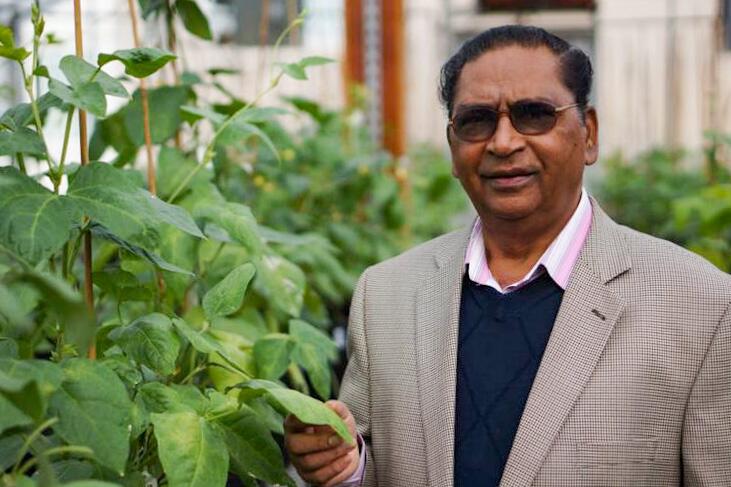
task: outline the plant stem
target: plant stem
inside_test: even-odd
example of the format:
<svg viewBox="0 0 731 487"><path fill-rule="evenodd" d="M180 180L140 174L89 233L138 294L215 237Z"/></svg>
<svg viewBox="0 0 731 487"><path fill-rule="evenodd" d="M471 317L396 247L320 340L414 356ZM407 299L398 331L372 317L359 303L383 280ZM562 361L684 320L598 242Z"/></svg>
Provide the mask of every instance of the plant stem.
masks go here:
<svg viewBox="0 0 731 487"><path fill-rule="evenodd" d="M141 78L139 88L142 108L143 122L143 128L147 160L147 166L148 188L151 194L156 195L157 193L155 164L153 155L152 146L150 122L149 103L146 79ZM128 0L128 4L132 27L134 44L135 48L140 48L140 41L135 4L136 0Z"/></svg>
<svg viewBox="0 0 731 487"><path fill-rule="evenodd" d="M32 71L30 76L28 76L23 63L19 61L24 82L24 87L29 97L35 125L38 134L42 140L45 150L47 163L49 170L49 175L53 178L53 166L50 154L48 150L44 134L40 113L34 93L32 79ZM35 42L34 45L34 58L33 63L35 63Z"/></svg>
<svg viewBox="0 0 731 487"><path fill-rule="evenodd" d="M64 166L66 158L72 123L75 108L72 107L69 111L67 116L64 135L61 157L60 157L58 169L58 178L54 180L54 192L58 193L59 188L64 169Z"/></svg>
<svg viewBox="0 0 731 487"><path fill-rule="evenodd" d="M62 446L50 448L44 451L41 455L48 456L67 453L76 453L85 455L91 457L93 456L93 451L88 447L68 445L70 446ZM23 466L19 468L17 474L22 475L39 461L37 457L33 457L23 464Z"/></svg>
<svg viewBox="0 0 731 487"><path fill-rule="evenodd" d="M168 203L172 203L187 186L196 174L212 160L215 155L214 149L216 140L227 127L243 113L259 102L262 98L276 87L284 74L284 71L280 71L277 75L272 78L268 87L262 91L253 99L247 103L222 123L220 127L217 129L206 148L204 155L201 161L186 177L178 186L168 199ZM273 49L275 56L282 42L289 32L303 22L304 12L286 27L277 39Z"/></svg>
<svg viewBox="0 0 731 487"><path fill-rule="evenodd" d="M42 433L46 429L58 422L58 417L52 417L45 421L41 424L28 436L18 452L17 459L12 471L12 475L15 475L20 467L20 463L26 454L31 445Z"/></svg>
<svg viewBox="0 0 731 487"><path fill-rule="evenodd" d="M91 233L87 230L84 234L84 290L85 300L88 311L93 318L94 315L94 300L92 274L92 248ZM74 0L75 49L77 57L83 58L83 36L80 0ZM79 123L80 145L81 162L82 166L88 164L87 126L86 119L86 112L79 109ZM94 339L92 340L87 354L89 358L96 359L96 351ZM88 223L88 217L84 217L85 223Z"/></svg>
<svg viewBox="0 0 731 487"><path fill-rule="evenodd" d="M24 157L22 153L17 153L17 159L19 167L22 173L27 175L27 172L25 164Z"/></svg>

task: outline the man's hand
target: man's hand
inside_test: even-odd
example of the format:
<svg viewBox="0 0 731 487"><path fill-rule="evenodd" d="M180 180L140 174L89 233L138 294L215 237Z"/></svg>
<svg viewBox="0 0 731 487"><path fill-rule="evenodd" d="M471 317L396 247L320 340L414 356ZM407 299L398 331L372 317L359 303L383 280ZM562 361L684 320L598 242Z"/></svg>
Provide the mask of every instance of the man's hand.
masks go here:
<svg viewBox="0 0 731 487"><path fill-rule="evenodd" d="M334 486L346 480L355 473L359 465L359 453L357 444L347 444L331 427L305 424L290 414L284 422L285 438L284 443L292 462L302 479L309 483L326 487ZM352 436L356 438L355 420L345 404L338 401L329 401L325 404L339 415L345 422Z"/></svg>

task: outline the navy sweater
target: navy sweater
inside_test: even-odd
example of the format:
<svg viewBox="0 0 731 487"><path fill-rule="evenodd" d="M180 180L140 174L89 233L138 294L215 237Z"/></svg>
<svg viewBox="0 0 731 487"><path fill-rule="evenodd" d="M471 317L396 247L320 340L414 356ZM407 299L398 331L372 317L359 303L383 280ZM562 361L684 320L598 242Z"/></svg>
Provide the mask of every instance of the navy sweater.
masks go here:
<svg viewBox="0 0 731 487"><path fill-rule="evenodd" d="M522 288L504 295L489 287L474 284L465 273L462 291L460 314L456 400L454 478L455 487L483 487L498 486L534 379L554 323L564 291L545 273Z"/></svg>

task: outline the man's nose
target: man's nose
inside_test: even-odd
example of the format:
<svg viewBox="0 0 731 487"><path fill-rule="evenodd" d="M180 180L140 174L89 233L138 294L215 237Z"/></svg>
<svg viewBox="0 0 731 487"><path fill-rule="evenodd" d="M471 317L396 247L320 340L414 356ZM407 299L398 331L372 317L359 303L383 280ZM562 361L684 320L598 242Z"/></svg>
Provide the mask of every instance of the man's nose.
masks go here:
<svg viewBox="0 0 731 487"><path fill-rule="evenodd" d="M498 115L497 125L494 133L486 145L486 150L499 157L505 157L521 149L524 145L524 137L513 127L508 113L502 112Z"/></svg>

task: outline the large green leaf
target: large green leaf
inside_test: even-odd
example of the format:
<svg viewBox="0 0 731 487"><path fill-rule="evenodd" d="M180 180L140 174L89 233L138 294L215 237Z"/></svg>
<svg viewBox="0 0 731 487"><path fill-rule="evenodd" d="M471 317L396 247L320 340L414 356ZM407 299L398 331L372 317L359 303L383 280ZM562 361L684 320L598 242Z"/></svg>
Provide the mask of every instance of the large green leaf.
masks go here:
<svg viewBox="0 0 731 487"><path fill-rule="evenodd" d="M33 419L16 406L8 399L1 395L0 396L0 435L7 429L15 427L28 425L33 423Z"/></svg>
<svg viewBox="0 0 731 487"><path fill-rule="evenodd" d="M195 216L212 222L224 229L233 240L246 248L252 254L256 256L261 254L264 248L262 240L258 232L257 223L250 209L246 206L240 204L224 202L215 204L204 204L197 206L193 212Z"/></svg>
<svg viewBox="0 0 731 487"><path fill-rule="evenodd" d="M118 50L111 54L100 53L98 57L98 65L102 66L111 61L117 60L123 63L127 74L138 78L144 78L157 71L168 62L176 58L175 54L156 48L134 48L136 49Z"/></svg>
<svg viewBox="0 0 731 487"><path fill-rule="evenodd" d="M119 345L129 357L163 375L169 375L173 373L180 348L180 341L173 328L170 318L159 313L153 313L139 318L130 324L116 329L109 334L109 338Z"/></svg>
<svg viewBox="0 0 731 487"><path fill-rule="evenodd" d="M227 446L219 432L203 418L192 412L179 412L175 413L152 414L151 418L154 426L154 433L157 441L160 460L171 487L223 487L226 483L229 461Z"/></svg>
<svg viewBox="0 0 731 487"><path fill-rule="evenodd" d="M247 263L234 269L225 277L205 294L202 302L203 308L209 320L219 316L226 316L232 314L240 308L248 286L256 271L254 265Z"/></svg>
<svg viewBox="0 0 731 487"><path fill-rule="evenodd" d="M292 317L299 316L303 304L305 284L306 282L304 274L299 267L279 255L273 253L269 253L255 261L257 269L257 277L254 283L255 287L262 295L266 297L274 308Z"/></svg>
<svg viewBox="0 0 731 487"><path fill-rule="evenodd" d="M207 400L196 387L190 385L186 386L176 385L168 386L158 382L151 382L143 385L140 389L136 400L141 402L144 406L145 410L151 413L162 413L191 412L203 414L207 405Z"/></svg>
<svg viewBox="0 0 731 487"><path fill-rule="evenodd" d="M68 443L88 447L94 451L94 456L100 464L110 468L119 474L123 473L129 451L129 441L131 421L130 414L132 406L123 383L112 370L97 362L84 359L70 359L63 364L64 380L59 390L52 396L50 406L53 414L59 418L59 422L54 426L54 430Z"/></svg>
<svg viewBox="0 0 731 487"><path fill-rule="evenodd" d="M157 198L151 198L150 201L157 217L161 220L176 227L184 232L199 238L206 238L202 232L188 212L182 207L168 203Z"/></svg>
<svg viewBox="0 0 731 487"><path fill-rule="evenodd" d="M105 117L107 106L103 88L97 81L87 82L74 87L71 87L55 79L49 80L49 91L64 102L82 110L86 111L99 118Z"/></svg>
<svg viewBox="0 0 731 487"><path fill-rule="evenodd" d="M289 322L289 332L296 343L292 356L293 360L306 370L317 393L323 399L329 399L331 394L331 373L329 361L337 358L338 349L336 344L324 333L311 325L301 320L296 319Z"/></svg>
<svg viewBox="0 0 731 487"><path fill-rule="evenodd" d="M263 380L253 380L241 385L245 388L266 392L265 396L270 404L284 414L292 414L304 423L316 425L328 425L339 435L349 443L353 444L354 440L343 420L332 410L319 401L296 391L288 389L274 382Z"/></svg>
<svg viewBox="0 0 731 487"><path fill-rule="evenodd" d="M33 109L30 103L20 103L4 112L0 119L0 125L5 127L12 131L17 131L18 128L27 126L34 121ZM47 92L36 100L37 107L42 119L50 108L59 108L63 107L63 102L57 97L51 93Z"/></svg>
<svg viewBox="0 0 731 487"><path fill-rule="evenodd" d="M98 82L105 94L119 97L128 98L129 94L120 81L110 76L100 69L98 70L95 66L76 56L68 55L61 59L59 67L73 87L78 87L93 80Z"/></svg>
<svg viewBox="0 0 731 487"><path fill-rule="evenodd" d="M187 30L198 37L207 40L211 40L212 36L209 24L207 19L194 0L177 0L175 6L182 21Z"/></svg>
<svg viewBox="0 0 731 487"><path fill-rule="evenodd" d="M186 177L196 166L196 161L188 157L180 150L172 147L162 146L158 157L158 194L160 198L167 199ZM203 170L198 172L191 182L191 185L201 182L205 182L211 180L211 172Z"/></svg>
<svg viewBox="0 0 731 487"><path fill-rule="evenodd" d="M187 276L193 276L193 273L168 262L160 256L139 246L133 244L123 239L112 233L102 225L92 223L90 228L93 235L104 239L114 243L122 249L140 258L145 260L159 269Z"/></svg>
<svg viewBox="0 0 731 487"><path fill-rule="evenodd" d="M37 132L25 127L19 127L15 132L0 132L0 155L13 155L17 153L28 154L37 157L45 157L46 153L45 144Z"/></svg>
<svg viewBox="0 0 731 487"><path fill-rule="evenodd" d="M33 264L45 259L60 249L69 237L72 225L79 217L79 211L73 202L46 189L34 180L20 173L17 169L3 166L0 170L0 215L0 243Z"/></svg>
<svg viewBox="0 0 731 487"><path fill-rule="evenodd" d="M179 129L182 119L179 109L192 95L191 88L183 86L162 86L157 88L148 90L148 100L150 112L150 119L151 137L153 144L161 144L173 137ZM132 102L122 109L124 126L127 137L138 147L144 145L143 118L140 90L134 92Z"/></svg>
<svg viewBox="0 0 731 487"><path fill-rule="evenodd" d="M231 469L242 478L248 475L272 484L295 486L285 471L279 447L272 437L267 426L263 423L258 414L246 405L242 405L240 411L233 415L223 418L220 422L225 440L230 454Z"/></svg>
<svg viewBox="0 0 731 487"><path fill-rule="evenodd" d="M94 162L80 168L71 179L67 194L87 216L105 226L114 234L135 244L150 248L157 243L158 236L156 228L160 221L154 217L149 194L140 189L124 172L108 164Z"/></svg>
<svg viewBox="0 0 731 487"><path fill-rule="evenodd" d="M253 350L257 368L257 377L270 380L276 380L286 371L290 361L290 357L294 344L293 340L286 334L277 333L266 335L255 342Z"/></svg>

